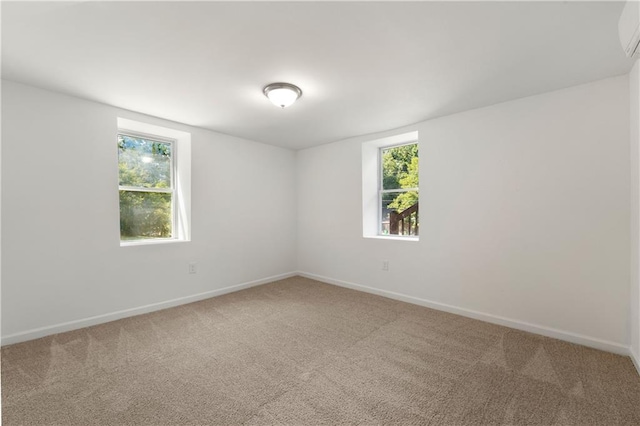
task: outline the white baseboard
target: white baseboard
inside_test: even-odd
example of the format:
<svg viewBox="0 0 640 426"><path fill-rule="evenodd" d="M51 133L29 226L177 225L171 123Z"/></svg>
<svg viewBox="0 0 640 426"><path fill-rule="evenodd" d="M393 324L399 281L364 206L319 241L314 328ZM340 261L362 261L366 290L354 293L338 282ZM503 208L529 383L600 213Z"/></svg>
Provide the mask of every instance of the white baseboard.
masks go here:
<svg viewBox="0 0 640 426"><path fill-rule="evenodd" d="M640 354L634 352L633 348L630 348L630 357L639 375L640 375Z"/></svg>
<svg viewBox="0 0 640 426"><path fill-rule="evenodd" d="M631 349L627 346L621 344L552 328L537 325L503 317L467 309L393 292L357 284L299 271L298 275L326 283L374 294L393 299L459 315L487 322L562 340L581 345L626 356L631 356ZM638 368L637 357L634 362Z"/></svg>
<svg viewBox="0 0 640 426"><path fill-rule="evenodd" d="M166 301L95 316L44 327L29 330L1 337L1 346L13 344L73 330L109 322L124 318L143 314L164 309L194 302L229 293L287 278L297 275L294 271L265 278L210 291Z"/></svg>

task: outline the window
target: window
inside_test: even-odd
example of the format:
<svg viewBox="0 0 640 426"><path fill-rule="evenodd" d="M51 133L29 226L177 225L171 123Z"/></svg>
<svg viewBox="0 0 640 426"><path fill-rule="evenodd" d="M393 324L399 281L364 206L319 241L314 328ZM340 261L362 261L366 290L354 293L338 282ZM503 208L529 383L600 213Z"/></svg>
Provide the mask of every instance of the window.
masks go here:
<svg viewBox="0 0 640 426"><path fill-rule="evenodd" d="M362 143L362 221L364 238L387 240L419 241L419 217L418 213L419 201L419 163L418 159L419 143L419 136L418 131L412 131L407 133L390 136Z"/></svg>
<svg viewBox="0 0 640 426"><path fill-rule="evenodd" d="M127 133L118 133L119 180L120 232L121 241L159 239L170 239L175 238L175 220L174 213L176 204L174 171L175 141Z"/></svg>
<svg viewBox="0 0 640 426"><path fill-rule="evenodd" d="M190 241L191 233L191 133L119 117L117 117L117 135L119 178L119 212L120 246L129 246Z"/></svg>
<svg viewBox="0 0 640 426"><path fill-rule="evenodd" d="M379 166L380 174L378 191L380 219L379 235L388 235L417 236L419 232L419 168L418 143L412 143L403 145L390 147L383 147L379 149Z"/></svg>

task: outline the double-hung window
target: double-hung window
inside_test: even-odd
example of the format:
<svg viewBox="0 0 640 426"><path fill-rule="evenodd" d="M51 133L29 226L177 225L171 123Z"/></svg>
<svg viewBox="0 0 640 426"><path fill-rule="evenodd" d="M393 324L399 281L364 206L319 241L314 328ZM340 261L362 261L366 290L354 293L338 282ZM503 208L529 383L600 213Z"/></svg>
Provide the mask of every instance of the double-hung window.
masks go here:
<svg viewBox="0 0 640 426"><path fill-rule="evenodd" d="M418 142L394 146L386 146L379 148L379 183L378 187L379 235L417 236L419 232L419 169Z"/></svg>
<svg viewBox="0 0 640 426"><path fill-rule="evenodd" d="M176 141L153 136L131 133L119 132L118 137L120 229L120 241L153 240L168 240L176 238L176 193L175 189Z"/></svg>

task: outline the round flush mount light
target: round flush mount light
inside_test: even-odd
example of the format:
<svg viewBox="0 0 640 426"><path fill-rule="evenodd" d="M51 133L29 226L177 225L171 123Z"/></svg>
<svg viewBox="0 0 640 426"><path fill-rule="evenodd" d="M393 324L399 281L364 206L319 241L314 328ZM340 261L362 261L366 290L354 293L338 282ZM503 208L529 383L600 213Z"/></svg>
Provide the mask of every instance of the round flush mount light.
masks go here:
<svg viewBox="0 0 640 426"><path fill-rule="evenodd" d="M294 103L297 99L301 97L302 93L300 88L292 84L279 82L280 83L272 83L264 87L263 92L266 97L275 105L284 108Z"/></svg>

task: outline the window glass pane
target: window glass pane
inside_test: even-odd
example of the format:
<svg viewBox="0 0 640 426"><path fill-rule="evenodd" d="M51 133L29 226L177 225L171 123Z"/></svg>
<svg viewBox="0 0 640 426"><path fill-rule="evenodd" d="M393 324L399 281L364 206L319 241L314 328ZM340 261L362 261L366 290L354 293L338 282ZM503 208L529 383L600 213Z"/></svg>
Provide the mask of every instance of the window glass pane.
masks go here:
<svg viewBox="0 0 640 426"><path fill-rule="evenodd" d="M418 235L419 226L418 203L419 170L418 143L381 149L381 191L389 191L381 193L380 217L381 221L381 234L386 235ZM402 191L402 189L416 189L412 191Z"/></svg>
<svg viewBox="0 0 640 426"><path fill-rule="evenodd" d="M151 239L154 238L172 238L172 194L168 193L125 191L119 191L120 201L120 228L121 240Z"/></svg>
<svg viewBox="0 0 640 426"><path fill-rule="evenodd" d="M383 149L381 153L382 173L382 189L418 188L418 174L419 170L418 165L418 144L406 145Z"/></svg>
<svg viewBox="0 0 640 426"><path fill-rule="evenodd" d="M382 193L381 214L382 221L381 226L381 233L384 235L418 235L419 225L418 198L418 191L405 191L403 192L386 192Z"/></svg>
<svg viewBox="0 0 640 426"><path fill-rule="evenodd" d="M125 135L118 135L119 169L119 185L126 186L149 188L171 188L171 144L166 142L161 142L148 139L133 137Z"/></svg>

